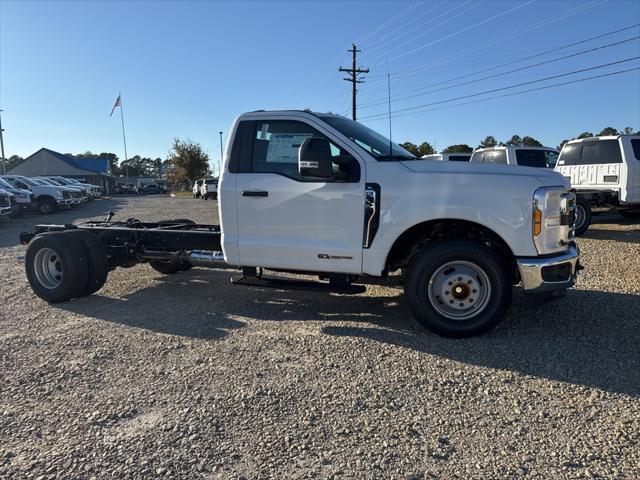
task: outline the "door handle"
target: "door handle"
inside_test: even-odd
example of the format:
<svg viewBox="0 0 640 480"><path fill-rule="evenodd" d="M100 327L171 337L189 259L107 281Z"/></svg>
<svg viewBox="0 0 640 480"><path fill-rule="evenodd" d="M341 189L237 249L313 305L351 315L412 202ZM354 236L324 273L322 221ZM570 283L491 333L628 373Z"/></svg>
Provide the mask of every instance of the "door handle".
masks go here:
<svg viewBox="0 0 640 480"><path fill-rule="evenodd" d="M268 197L268 191L243 191L241 196L248 197Z"/></svg>

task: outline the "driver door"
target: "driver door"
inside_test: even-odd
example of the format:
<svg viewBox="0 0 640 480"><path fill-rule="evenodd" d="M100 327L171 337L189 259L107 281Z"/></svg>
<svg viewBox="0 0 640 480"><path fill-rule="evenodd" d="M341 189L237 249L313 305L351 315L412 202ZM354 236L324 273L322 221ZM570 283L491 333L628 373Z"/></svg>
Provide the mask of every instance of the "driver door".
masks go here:
<svg viewBox="0 0 640 480"><path fill-rule="evenodd" d="M364 214L364 169L355 158L348 168L353 169L346 177L338 178L339 167L334 163L335 179L315 179L302 177L298 171L298 149L305 139L311 137L327 137L312 126L299 120L252 121L251 148L246 148L243 172L238 174L236 187L238 222L238 251L241 265L324 272L361 273ZM346 152L332 142L332 156L344 158Z"/></svg>

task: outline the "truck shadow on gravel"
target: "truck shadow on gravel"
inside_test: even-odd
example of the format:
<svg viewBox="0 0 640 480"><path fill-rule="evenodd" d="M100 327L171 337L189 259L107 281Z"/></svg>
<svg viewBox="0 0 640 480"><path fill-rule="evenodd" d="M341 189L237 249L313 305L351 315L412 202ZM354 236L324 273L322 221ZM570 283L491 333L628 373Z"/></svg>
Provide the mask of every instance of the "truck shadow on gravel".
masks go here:
<svg viewBox="0 0 640 480"><path fill-rule="evenodd" d="M541 305L536 309L527 308L523 292L515 290L512 309L504 322L491 332L475 338L457 340L442 338L427 332L409 333L400 331L357 327L323 327L323 333L330 335L360 337L411 349L468 364L512 371L547 379L598 388L610 392L640 397L640 356L638 350L640 343L640 296L593 291L571 290L564 298Z"/></svg>
<svg viewBox="0 0 640 480"><path fill-rule="evenodd" d="M584 234L584 238L599 240L610 240L625 243L640 244L640 227L632 230L616 230L601 228L597 227L591 228Z"/></svg>
<svg viewBox="0 0 640 480"><path fill-rule="evenodd" d="M59 308L106 321L161 333L208 340L224 338L231 330L246 327L245 320L288 322L298 321L319 322L319 334L341 337L353 337L397 346L473 365L508 370L542 378L598 388L610 392L640 397L640 296L596 291L570 290L564 298L529 309L521 290L515 290L513 307L504 322L488 334L470 339L454 340L440 337L416 328L399 290L385 289L381 296L339 296L324 292L295 291L233 286L229 282L230 271L195 270L171 276L158 276L156 285L135 291L121 298L106 297L99 294L60 304Z"/></svg>

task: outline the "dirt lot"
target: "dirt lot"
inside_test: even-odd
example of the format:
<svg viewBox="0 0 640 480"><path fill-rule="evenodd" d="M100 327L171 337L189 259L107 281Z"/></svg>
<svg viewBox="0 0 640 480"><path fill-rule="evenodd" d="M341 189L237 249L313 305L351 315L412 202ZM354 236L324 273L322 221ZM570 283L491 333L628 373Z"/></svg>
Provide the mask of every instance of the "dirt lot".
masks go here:
<svg viewBox="0 0 640 480"><path fill-rule="evenodd" d="M200 222L215 222L216 202L155 196L95 201L81 209L52 215L47 221L34 216L0 226L0 478L445 478L640 478L640 225L601 215L580 244L586 268L578 285L565 298L532 311L517 291L508 319L488 335L466 340L448 340L415 329L398 287L369 286L366 293L355 296L237 287L229 283L230 271L195 270L165 277L145 265L112 272L105 287L95 295L52 306L32 295L16 256L24 253L16 235L38 223L61 223L100 217L111 208L119 219L191 218Z"/></svg>

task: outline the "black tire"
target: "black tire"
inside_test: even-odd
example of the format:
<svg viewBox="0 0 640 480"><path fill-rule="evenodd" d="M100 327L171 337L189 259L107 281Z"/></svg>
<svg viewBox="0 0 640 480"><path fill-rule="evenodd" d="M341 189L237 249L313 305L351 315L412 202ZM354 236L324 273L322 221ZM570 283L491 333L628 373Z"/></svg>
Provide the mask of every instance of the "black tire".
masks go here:
<svg viewBox="0 0 640 480"><path fill-rule="evenodd" d="M38 210L40 214L47 215L55 212L58 208L57 204L53 199L46 197L42 197L38 199Z"/></svg>
<svg viewBox="0 0 640 480"><path fill-rule="evenodd" d="M25 258L25 267L27 278L35 294L46 301L54 303L66 301L81 294L86 285L88 272L87 259L83 248L74 236L68 235L63 232L54 232L37 235L29 244ZM60 272L59 278L52 277L43 272L46 270ZM51 265L50 269L45 266Z"/></svg>
<svg viewBox="0 0 640 480"><path fill-rule="evenodd" d="M576 209L575 232L575 236L580 236L584 234L588 229L590 225L592 216L590 204L585 200L579 197L576 202Z"/></svg>
<svg viewBox="0 0 640 480"><path fill-rule="evenodd" d="M91 295L101 289L105 283L107 279L109 271L109 260L104 246L95 234L84 230L70 230L65 233L74 237L83 248L87 259L87 280L84 288L80 295L81 296Z"/></svg>
<svg viewBox="0 0 640 480"><path fill-rule="evenodd" d="M404 283L404 289L410 309L418 322L431 331L442 336L460 338L475 336L490 330L504 318L511 303L512 291L512 277L506 260L493 250L479 242L463 240L444 240L425 245L410 261Z"/></svg>

